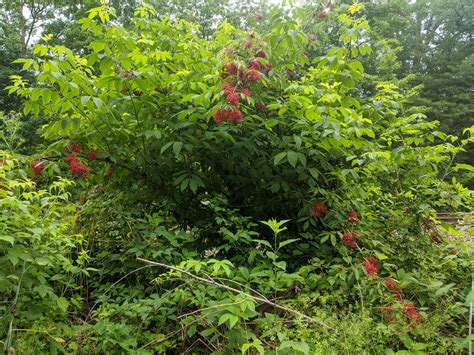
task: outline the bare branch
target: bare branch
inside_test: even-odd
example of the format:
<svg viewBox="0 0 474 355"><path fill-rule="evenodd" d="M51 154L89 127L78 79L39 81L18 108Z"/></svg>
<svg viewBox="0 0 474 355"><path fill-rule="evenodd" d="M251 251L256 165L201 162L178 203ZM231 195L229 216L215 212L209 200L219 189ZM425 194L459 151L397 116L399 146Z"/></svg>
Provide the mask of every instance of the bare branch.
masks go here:
<svg viewBox="0 0 474 355"><path fill-rule="evenodd" d="M206 279L193 274L191 272L177 268L177 267L137 257L137 261L138 260L153 266L156 266L179 272L188 276L200 282L201 283L206 284L229 291L234 293L243 295L247 297L263 303L265 303L281 310L297 315L306 320L320 325L325 328L330 329L337 332L337 330L318 320L300 312L277 304L259 296L254 296L248 293L229 286L218 283L211 279Z"/></svg>

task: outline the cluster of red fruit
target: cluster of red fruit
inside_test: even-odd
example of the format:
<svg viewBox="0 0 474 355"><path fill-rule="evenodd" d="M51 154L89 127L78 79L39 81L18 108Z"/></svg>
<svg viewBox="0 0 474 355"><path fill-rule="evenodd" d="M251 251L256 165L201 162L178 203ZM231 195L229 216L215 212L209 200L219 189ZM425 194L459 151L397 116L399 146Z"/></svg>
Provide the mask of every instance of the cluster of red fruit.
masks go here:
<svg viewBox="0 0 474 355"><path fill-rule="evenodd" d="M87 175L91 170L81 162L76 155L82 152L82 147L77 143L72 141L68 144L68 148L72 153L63 159L69 166L71 172L75 174L82 175ZM93 150L94 151L89 151L85 158L89 161L92 161L96 159L99 151Z"/></svg>
<svg viewBox="0 0 474 355"><path fill-rule="evenodd" d="M357 224L361 223L360 222L359 218L355 210L351 210L348 214L347 216L350 223Z"/></svg>
<svg viewBox="0 0 474 355"><path fill-rule="evenodd" d="M394 293L394 300L404 305L402 307L403 314L407 317L410 322L410 326L414 327L420 324L422 320L422 315L416 308L413 303L405 303L402 294L401 295L402 290L397 281L390 277L385 280L385 286ZM371 256L366 258L363 263L363 267L369 278L376 278L379 272L379 260L376 258ZM314 203L311 213L312 216L318 218L328 213L328 207L324 204L318 201ZM347 247L355 250L358 246L356 242L354 234L351 232L345 232L343 236L343 244ZM395 318L394 312L391 306L381 307L381 312L385 314L387 321L393 322ZM360 222L359 216L355 210L348 211L347 217L348 221L353 224L359 224Z"/></svg>
<svg viewBox="0 0 474 355"><path fill-rule="evenodd" d="M377 258L373 257L369 257L364 260L363 266L366 272L369 277L376 277L378 273L378 267L379 261Z"/></svg>
<svg viewBox="0 0 474 355"><path fill-rule="evenodd" d="M263 77L263 73L268 74L272 69L272 63L262 64L260 60L266 58L265 52L261 50L257 50L254 57L250 62L247 68L241 68L234 62L224 64L224 72L221 74L223 79L230 77L230 82L223 83L222 88L223 96L229 104L237 107L233 109L223 109L217 110L214 114L214 123L219 124L223 122L239 123L243 121L243 114L238 108L241 98L250 97L252 93L246 84L260 81ZM266 112L266 106L262 103L257 103L256 108L262 112ZM253 43L249 41L244 43L245 48L252 48Z"/></svg>
<svg viewBox="0 0 474 355"><path fill-rule="evenodd" d="M420 324L422 320L422 316L420 312L416 308L412 302L403 304L402 309L403 313L410 321L410 326L414 327ZM401 288L396 281L392 277L388 277L385 282L386 287L395 294L394 299L400 303L404 303L403 297L401 293ZM393 321L393 317L387 316L387 321ZM391 310L390 306L384 308L387 309L387 308Z"/></svg>
<svg viewBox="0 0 474 355"><path fill-rule="evenodd" d="M243 116L242 112L238 109L227 109L223 110L217 110L214 114L214 120L215 124L219 124L223 122L239 123L243 121Z"/></svg>
<svg viewBox="0 0 474 355"><path fill-rule="evenodd" d="M90 169L81 163L81 162L74 153L69 154L64 160L69 166L71 172L75 174L79 174L86 175L90 172Z"/></svg>
<svg viewBox="0 0 474 355"><path fill-rule="evenodd" d="M311 213L313 217L319 218L322 215L324 215L328 213L328 207L324 204L318 201L313 205L313 207Z"/></svg>
<svg viewBox="0 0 474 355"><path fill-rule="evenodd" d="M407 303L402 306L402 312L407 318L410 322L410 327L415 327L421 324L422 316L420 312L416 308L413 303ZM390 305L385 307L381 307L381 312L384 313L387 321L391 322L395 321L396 314L394 309Z"/></svg>
<svg viewBox="0 0 474 355"><path fill-rule="evenodd" d="M43 162L39 160L35 160L31 162L31 166L33 170L33 172L37 177L41 176L42 172L45 168L44 162Z"/></svg>
<svg viewBox="0 0 474 355"><path fill-rule="evenodd" d="M343 244L347 247L351 249L356 249L358 246L355 240L355 237L353 233L349 232L345 232L343 236Z"/></svg>

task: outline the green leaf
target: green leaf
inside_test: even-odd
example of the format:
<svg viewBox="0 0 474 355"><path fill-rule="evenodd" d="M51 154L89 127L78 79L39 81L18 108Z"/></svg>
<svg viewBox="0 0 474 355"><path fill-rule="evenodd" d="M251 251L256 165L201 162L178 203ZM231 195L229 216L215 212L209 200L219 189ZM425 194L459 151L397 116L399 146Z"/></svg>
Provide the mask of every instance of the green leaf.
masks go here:
<svg viewBox="0 0 474 355"><path fill-rule="evenodd" d="M234 327L239 320L239 317L231 313L225 313L219 318L218 325L222 325L223 324L227 321L229 321L229 327L230 329Z"/></svg>
<svg viewBox="0 0 474 355"><path fill-rule="evenodd" d="M462 234L458 231L451 225L443 221L439 220L437 222L439 223L444 230L450 234L457 236L461 236Z"/></svg>
<svg viewBox="0 0 474 355"><path fill-rule="evenodd" d="M308 344L305 342L298 342L289 340L285 340L280 344L279 348L280 350L290 348L297 351L301 352L304 354L309 354L310 349Z"/></svg>
<svg viewBox="0 0 474 355"><path fill-rule="evenodd" d="M167 143L161 148L160 153L163 154L173 143L174 142L170 142L168 143Z"/></svg>
<svg viewBox="0 0 474 355"><path fill-rule="evenodd" d="M193 337L196 332L197 328L195 324L194 324L192 325L188 328L188 329L186 333L188 337Z"/></svg>
<svg viewBox="0 0 474 355"><path fill-rule="evenodd" d="M91 97L89 96L83 96L82 95L81 100L82 105L85 105L90 101Z"/></svg>
<svg viewBox="0 0 474 355"><path fill-rule="evenodd" d="M285 261L281 261L277 262L273 262L273 265L281 269L282 270L286 270L287 264Z"/></svg>
<svg viewBox="0 0 474 355"><path fill-rule="evenodd" d="M59 297L57 301L58 307L64 314L66 312L69 305L69 303L66 298L62 297Z"/></svg>
<svg viewBox="0 0 474 355"><path fill-rule="evenodd" d="M293 151L288 151L287 153L287 157L288 161L293 168L295 168L297 163L298 157L297 153Z"/></svg>
<svg viewBox="0 0 474 355"><path fill-rule="evenodd" d="M275 166L279 164L282 160L282 159L286 157L287 153L285 152L281 153L280 153L275 156L274 160L274 164Z"/></svg>
<svg viewBox="0 0 474 355"><path fill-rule="evenodd" d="M474 172L474 166L467 164L456 164L456 166L452 169L456 172L460 170L466 170L472 172Z"/></svg>
<svg viewBox="0 0 474 355"><path fill-rule="evenodd" d="M292 239L286 240L282 242L279 243L279 249L283 247L296 241L300 240L300 238L295 238L297 239Z"/></svg>
<svg viewBox="0 0 474 355"><path fill-rule="evenodd" d="M93 100L94 103L97 108L99 109L101 108L103 103L101 99L97 97L94 97Z"/></svg>
<svg viewBox="0 0 474 355"><path fill-rule="evenodd" d="M0 240L2 240L8 242L12 245L14 245L14 241L15 241L13 237L9 236L7 236L3 235L5 236L0 236Z"/></svg>
<svg viewBox="0 0 474 355"><path fill-rule="evenodd" d="M435 297L438 297L447 293L455 284L453 283L449 284L448 284L438 289L435 293Z"/></svg>
<svg viewBox="0 0 474 355"><path fill-rule="evenodd" d="M469 292L469 293L466 297L465 304L467 305L471 305L469 304L474 303L474 289Z"/></svg>
<svg viewBox="0 0 474 355"><path fill-rule="evenodd" d="M183 143L181 142L174 142L173 145L173 150L175 154L175 155L179 155L179 153L180 153L183 146Z"/></svg>

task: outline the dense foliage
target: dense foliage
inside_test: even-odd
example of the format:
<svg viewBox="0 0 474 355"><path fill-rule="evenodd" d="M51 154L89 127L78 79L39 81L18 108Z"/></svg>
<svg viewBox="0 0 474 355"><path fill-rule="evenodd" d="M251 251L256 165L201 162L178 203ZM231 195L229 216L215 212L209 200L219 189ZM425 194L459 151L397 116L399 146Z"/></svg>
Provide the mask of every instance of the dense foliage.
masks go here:
<svg viewBox="0 0 474 355"><path fill-rule="evenodd" d="M159 16L151 5L141 4L123 26L113 8L104 3L78 21L87 47L70 49L46 35L33 50L33 56L15 61L34 81L16 74L7 90L24 101L23 115L46 118L41 145L29 156L14 154L24 137L16 135L22 124L14 115L2 118L9 130L2 136L6 147L0 166L0 296L0 339L5 351L52 353L262 353L404 353L442 353L467 350L472 261L472 244L461 240L459 231L435 220L437 210L469 211L473 204L473 192L460 185L453 173L474 170L470 165L455 163L455 158L473 140L471 127L461 139L438 130L438 123L406 106L407 98L394 82L378 80L365 72L364 65L382 72L388 63L371 59L383 45L375 36L359 3L340 7L325 41L311 33L312 22L301 9L270 8L247 21L222 22L202 33L197 25L179 18ZM331 7L313 15L318 21L312 32L323 31ZM443 229L455 235L447 240Z"/></svg>

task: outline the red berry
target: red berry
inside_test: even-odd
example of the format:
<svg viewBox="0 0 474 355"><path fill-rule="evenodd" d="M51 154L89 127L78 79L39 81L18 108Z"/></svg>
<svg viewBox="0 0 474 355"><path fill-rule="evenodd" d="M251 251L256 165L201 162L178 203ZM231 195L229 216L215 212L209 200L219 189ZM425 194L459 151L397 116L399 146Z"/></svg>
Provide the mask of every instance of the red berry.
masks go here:
<svg viewBox="0 0 474 355"><path fill-rule="evenodd" d="M37 177L41 176L42 172L45 168L45 166L43 162L39 160L35 160L31 162L31 166L33 170L33 172Z"/></svg>
<svg viewBox="0 0 474 355"><path fill-rule="evenodd" d="M240 123L242 122L244 117L243 116L242 112L238 109L234 109L232 110L228 110L228 118L230 122L236 123Z"/></svg>
<svg viewBox="0 0 474 355"><path fill-rule="evenodd" d="M258 21L262 21L264 20L264 16L262 14L258 13L255 15L255 16Z"/></svg>
<svg viewBox="0 0 474 355"><path fill-rule="evenodd" d="M236 74L238 72L238 68L236 64L232 63L228 63L224 65L226 66L225 67L226 71L230 73L231 74Z"/></svg>
<svg viewBox="0 0 474 355"><path fill-rule="evenodd" d="M227 101L232 105L237 106L239 105L239 95L236 93L229 93L226 97Z"/></svg>
<svg viewBox="0 0 474 355"><path fill-rule="evenodd" d="M97 151L93 150L95 151L91 151L87 154L86 158L88 161L92 161L95 160L98 154L98 151Z"/></svg>
<svg viewBox="0 0 474 355"><path fill-rule="evenodd" d="M264 68L263 67L261 63L257 60L252 60L252 62L250 64L249 69L260 71Z"/></svg>
<svg viewBox="0 0 474 355"><path fill-rule="evenodd" d="M399 293L401 292L401 289L397 282L392 278L390 277L388 277L385 282L386 287L390 290L398 294Z"/></svg>
<svg viewBox="0 0 474 355"><path fill-rule="evenodd" d="M357 214L355 210L351 210L348 214L348 219L350 223L356 224L360 223L360 221Z"/></svg>
<svg viewBox="0 0 474 355"><path fill-rule="evenodd" d="M253 69L250 69L248 72L248 77L251 82L255 82L261 80L263 76L262 75L261 73Z"/></svg>
<svg viewBox="0 0 474 355"><path fill-rule="evenodd" d="M421 323L422 319L422 315L420 314L416 308L413 303L409 303L405 305L404 305L402 309L405 315L410 321L410 325L411 327L415 327Z"/></svg>
<svg viewBox="0 0 474 355"><path fill-rule="evenodd" d="M343 236L343 244L347 247L352 249L356 249L358 246L355 240L355 238L353 234L349 232L345 232Z"/></svg>
<svg viewBox="0 0 474 355"><path fill-rule="evenodd" d="M318 17L322 19L326 17L327 17L327 12L325 11L321 11L318 13Z"/></svg>
<svg viewBox="0 0 474 355"><path fill-rule="evenodd" d="M312 216L317 218L328 213L328 209L326 205L321 203L318 200L313 206L311 214L312 214Z"/></svg>
<svg viewBox="0 0 474 355"><path fill-rule="evenodd" d="M213 120L214 118L214 123L217 125L225 121L226 117L225 111L223 110L218 110L214 113Z"/></svg>
<svg viewBox="0 0 474 355"><path fill-rule="evenodd" d="M78 144L76 142L70 141L68 145L69 150L76 153L81 153L82 151L82 147Z"/></svg>
<svg viewBox="0 0 474 355"><path fill-rule="evenodd" d="M374 277L377 275L378 271L377 267L378 261L378 260L372 257L368 257L370 258L366 258L363 264L363 266L366 272L369 277Z"/></svg>

